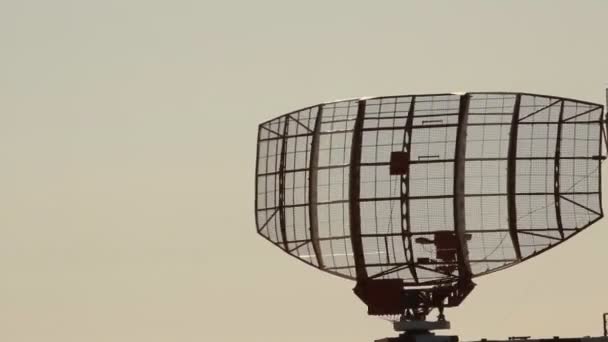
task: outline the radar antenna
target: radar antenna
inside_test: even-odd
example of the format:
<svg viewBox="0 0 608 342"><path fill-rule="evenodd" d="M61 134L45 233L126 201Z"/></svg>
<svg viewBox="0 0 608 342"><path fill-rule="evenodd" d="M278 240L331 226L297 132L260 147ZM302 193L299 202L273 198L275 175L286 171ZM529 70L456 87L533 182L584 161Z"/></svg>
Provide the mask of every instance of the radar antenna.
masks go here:
<svg viewBox="0 0 608 342"><path fill-rule="evenodd" d="M259 125L256 173L256 220L258 233L279 248L309 265L331 274L356 281L354 292L367 306L369 315L393 317L394 329L404 333L393 341L452 340L455 336L435 336L431 331L450 328L444 309L459 306L475 287L473 278L504 269L535 257L567 240L602 218L600 168L605 157L602 150L608 131L603 105L561 97L511 92L472 92L372 97L328 102L293 111ZM434 309L439 313L436 320L426 319Z"/></svg>

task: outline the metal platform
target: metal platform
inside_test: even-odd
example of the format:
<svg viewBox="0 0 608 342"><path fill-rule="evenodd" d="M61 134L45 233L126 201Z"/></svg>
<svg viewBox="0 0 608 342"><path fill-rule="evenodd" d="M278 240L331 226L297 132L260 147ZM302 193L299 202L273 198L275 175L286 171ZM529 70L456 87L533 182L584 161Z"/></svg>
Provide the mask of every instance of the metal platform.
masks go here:
<svg viewBox="0 0 608 342"><path fill-rule="evenodd" d="M524 336L517 336L502 340L498 339L483 339L465 342L608 342L608 337L604 336L594 337L589 336L579 337L560 337L556 336L551 338L541 338L535 339ZM431 334L423 334L421 335L402 335L398 337L377 340L374 342L459 342L458 336L438 336Z"/></svg>
<svg viewBox="0 0 608 342"><path fill-rule="evenodd" d="M541 338L535 339L528 337L522 336L524 337L511 337L506 340L484 339L473 341L466 341L469 342L513 342L517 341L534 342L608 342L608 337L604 336L594 337L589 336L579 337L561 337L557 336L550 338Z"/></svg>
<svg viewBox="0 0 608 342"><path fill-rule="evenodd" d="M374 342L459 342L458 336L452 335L443 336L441 335L436 335L431 331L442 329L449 329L450 325L448 321L440 320L433 322L409 320L394 322L394 327L396 331L406 331L400 335L401 336L376 340ZM512 336L506 339L491 339L483 338L479 340L467 341L468 342L608 342L608 313L604 313L602 316L604 336L592 337L593 336L573 337L563 337L555 336L551 338L530 338L530 336Z"/></svg>

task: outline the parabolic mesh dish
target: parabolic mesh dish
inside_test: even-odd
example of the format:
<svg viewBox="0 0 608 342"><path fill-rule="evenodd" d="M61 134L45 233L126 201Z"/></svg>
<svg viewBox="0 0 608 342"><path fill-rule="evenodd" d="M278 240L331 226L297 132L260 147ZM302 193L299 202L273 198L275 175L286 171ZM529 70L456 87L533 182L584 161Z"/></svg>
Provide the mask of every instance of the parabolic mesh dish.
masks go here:
<svg viewBox="0 0 608 342"><path fill-rule="evenodd" d="M456 279L463 264L473 277L498 270L539 254L569 238L602 217L600 186L601 141L603 106L575 100L521 93L468 93L383 97L340 101L312 106L279 117L259 125L256 176L256 216L258 232L281 249L307 263L330 273L349 278L401 278L406 285L436 284Z"/></svg>

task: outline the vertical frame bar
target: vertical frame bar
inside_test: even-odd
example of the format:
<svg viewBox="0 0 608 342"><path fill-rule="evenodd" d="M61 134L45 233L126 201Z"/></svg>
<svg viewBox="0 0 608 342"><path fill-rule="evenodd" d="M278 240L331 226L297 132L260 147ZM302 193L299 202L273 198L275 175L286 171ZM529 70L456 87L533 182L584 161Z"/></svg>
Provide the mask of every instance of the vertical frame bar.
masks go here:
<svg viewBox="0 0 608 342"><path fill-rule="evenodd" d="M517 229L517 218L516 195L516 185L517 145L518 133L521 99L521 94L517 94L510 129L507 168L507 191L508 219L509 231L517 260L521 260L522 258Z"/></svg>
<svg viewBox="0 0 608 342"><path fill-rule="evenodd" d="M407 153L407 169L405 173L400 176L401 184L401 225L403 237L403 241L404 255L406 255L408 266L413 279L417 283L419 283L414 259L410 220L410 203L409 199L410 189L410 175L411 146L413 129L413 119L415 107L416 96L411 96L410 105L405 125L403 147L403 151ZM405 241L407 238L407 248Z"/></svg>
<svg viewBox="0 0 608 342"><path fill-rule="evenodd" d="M607 149L608 149L608 131L605 130L608 129L608 109L606 106L608 106L608 101L607 104L601 108L600 120L604 120L600 124L600 134L604 133L604 136ZM603 206L602 193L601 195L602 189L602 182L601 171L600 173L598 186L599 198L599 202L601 217L603 217ZM599 160L598 163L598 170L601 170L601 164L604 159L602 141L600 141L598 151ZM607 102L608 100L608 89L606 89Z"/></svg>
<svg viewBox="0 0 608 342"><path fill-rule="evenodd" d="M360 192L360 172L363 125L366 107L366 100L359 100L358 105L358 109L356 119L354 124L351 148L349 182L349 203L350 229L352 246L354 257L357 280L364 280L368 278L365 262L361 232Z"/></svg>
<svg viewBox="0 0 608 342"><path fill-rule="evenodd" d="M319 269L325 267L323 259L322 252L319 241L318 212L318 179L319 145L323 111L323 105L319 105L314 127L314 131L311 144L311 149L309 171L309 211L310 233L312 245L318 264Z"/></svg>
<svg viewBox="0 0 608 342"><path fill-rule="evenodd" d="M258 207L259 209L259 199L258 201L259 193L258 195L259 187L259 174L260 152L261 144L260 146L261 132L261 124L258 127L256 146L256 157L255 178L254 176L255 181L254 185L255 189L254 200L255 220L258 233L261 233L261 228L258 216L259 216ZM267 197L267 194L263 195Z"/></svg>
<svg viewBox="0 0 608 342"><path fill-rule="evenodd" d="M458 250L457 248L459 277L463 279L472 277L472 274L468 257L468 249L466 235L465 206L465 170L466 148L466 141L468 118L468 113L470 98L471 94L463 94L460 98L458 121L455 144L454 161L453 205L454 221L454 228L457 239Z"/></svg>
<svg viewBox="0 0 608 342"><path fill-rule="evenodd" d="M564 106L564 102L562 99L560 106L560 110L557 129L556 144L555 148L554 163L554 200L556 219L559 233L561 238L564 239L565 235L564 235L562 218L561 214L560 189L560 164L561 152L562 130L563 126Z"/></svg>
<svg viewBox="0 0 608 342"><path fill-rule="evenodd" d="M286 167L286 158L287 140L289 121L289 116L285 116L285 120L283 129L283 133L281 139L282 144L280 157L279 174L279 204L278 202L279 212L280 232L282 237L284 250L289 251L288 245L286 229L285 212L285 179L286 175L285 171Z"/></svg>

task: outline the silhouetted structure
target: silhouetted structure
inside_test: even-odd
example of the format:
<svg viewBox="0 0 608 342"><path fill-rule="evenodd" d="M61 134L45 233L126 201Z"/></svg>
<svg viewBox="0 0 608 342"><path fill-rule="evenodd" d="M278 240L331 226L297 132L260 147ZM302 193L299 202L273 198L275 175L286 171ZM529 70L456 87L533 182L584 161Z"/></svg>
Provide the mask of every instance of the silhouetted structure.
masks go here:
<svg viewBox="0 0 608 342"><path fill-rule="evenodd" d="M358 281L354 292L367 304L369 315L397 316L396 329L414 332L449 327L443 316L443 308L459 305L474 287L472 278L502 269L531 258L563 242L602 218L600 164L603 159L602 136L605 132L602 105L565 98L522 93L465 93L376 97L329 102L297 110L259 125L256 176L256 217L258 233L286 252L306 263L329 273ZM425 317L434 307L440 311L439 322L426 322Z"/></svg>

